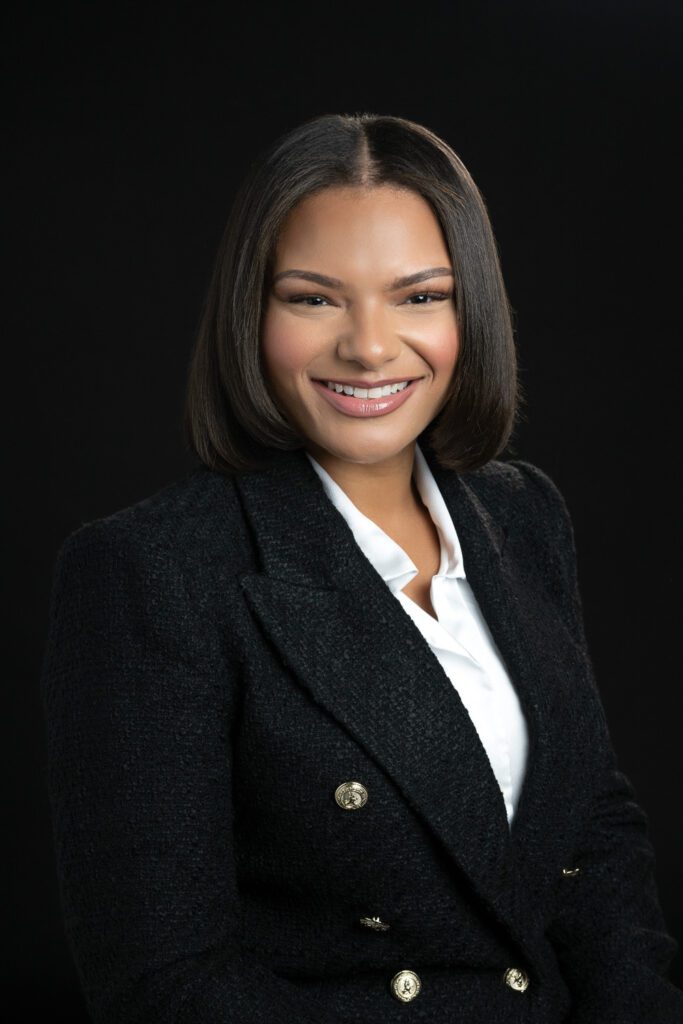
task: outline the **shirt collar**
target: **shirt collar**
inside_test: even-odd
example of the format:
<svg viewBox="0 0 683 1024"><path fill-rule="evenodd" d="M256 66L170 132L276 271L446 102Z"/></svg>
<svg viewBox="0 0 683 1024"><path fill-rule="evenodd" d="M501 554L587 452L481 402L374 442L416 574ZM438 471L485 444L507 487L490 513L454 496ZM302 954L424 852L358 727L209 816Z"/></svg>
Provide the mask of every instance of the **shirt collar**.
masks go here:
<svg viewBox="0 0 683 1024"><path fill-rule="evenodd" d="M418 569L400 545L391 538L376 524L358 509L343 490L322 466L306 450L306 455L318 476L329 499L346 520L358 545L393 593L397 593L418 574ZM441 560L438 575L448 578L465 578L463 558L459 540L450 514L426 459L416 441L415 448L413 473L417 489L437 528L441 545Z"/></svg>

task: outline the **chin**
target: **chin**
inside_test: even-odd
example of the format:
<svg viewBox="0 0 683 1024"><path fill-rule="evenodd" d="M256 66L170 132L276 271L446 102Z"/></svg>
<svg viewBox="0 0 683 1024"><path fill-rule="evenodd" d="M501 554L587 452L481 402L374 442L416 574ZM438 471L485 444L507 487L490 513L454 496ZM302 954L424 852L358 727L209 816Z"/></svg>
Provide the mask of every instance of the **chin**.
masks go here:
<svg viewBox="0 0 683 1024"><path fill-rule="evenodd" d="M316 446L336 458L349 462L361 464L367 464L384 461L396 456L416 440L418 435L392 440L376 438L359 439L357 442L339 443L339 438L331 439L326 443L324 439L314 439Z"/></svg>

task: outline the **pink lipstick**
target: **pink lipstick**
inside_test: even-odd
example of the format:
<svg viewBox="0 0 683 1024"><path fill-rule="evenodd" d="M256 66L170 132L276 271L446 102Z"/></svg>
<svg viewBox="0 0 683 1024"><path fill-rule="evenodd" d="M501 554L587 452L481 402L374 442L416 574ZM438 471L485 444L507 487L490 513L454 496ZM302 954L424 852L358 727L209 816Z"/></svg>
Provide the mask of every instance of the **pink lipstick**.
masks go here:
<svg viewBox="0 0 683 1024"><path fill-rule="evenodd" d="M354 417L373 417L385 415L397 409L409 399L419 382L419 378L411 381L402 391L392 394L375 398L359 398L332 390L323 382L316 380L312 380L312 384L333 407L342 413Z"/></svg>

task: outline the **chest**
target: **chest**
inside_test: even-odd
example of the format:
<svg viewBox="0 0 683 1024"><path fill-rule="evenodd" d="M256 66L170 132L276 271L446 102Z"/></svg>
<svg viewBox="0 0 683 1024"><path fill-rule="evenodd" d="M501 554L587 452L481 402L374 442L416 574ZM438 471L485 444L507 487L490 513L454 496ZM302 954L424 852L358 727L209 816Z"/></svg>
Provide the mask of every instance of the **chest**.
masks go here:
<svg viewBox="0 0 683 1024"><path fill-rule="evenodd" d="M418 574L407 584L403 587L403 593L435 619L436 615L430 599L430 589L433 576L439 571L441 559L441 545L438 532L426 508L422 506L399 530L393 532L385 531L401 546L418 570Z"/></svg>

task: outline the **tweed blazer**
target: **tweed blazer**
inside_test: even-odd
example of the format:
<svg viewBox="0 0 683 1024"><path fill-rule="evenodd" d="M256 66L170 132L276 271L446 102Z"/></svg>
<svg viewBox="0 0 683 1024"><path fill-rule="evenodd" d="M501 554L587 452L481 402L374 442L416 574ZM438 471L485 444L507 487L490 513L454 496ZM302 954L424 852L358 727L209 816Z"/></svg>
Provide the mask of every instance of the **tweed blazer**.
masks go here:
<svg viewBox="0 0 683 1024"><path fill-rule="evenodd" d="M458 531L471 586L520 697L530 733L529 757L521 799L510 829L494 773L462 701L420 632L362 552L302 450L280 454L267 469L230 476L198 466L150 497L72 531L56 560L41 684L48 741L47 773L65 929L90 1013L97 1024L394 1024L504 1024L681 1024L683 995L666 977L676 945L666 928L657 893L647 819L618 768L585 639L571 521L562 495L545 472L524 460L498 461L466 474L441 469L426 439L419 440ZM368 798L351 812L336 801L339 785L359 781ZM420 992L407 1002L398 999L391 980L402 970L417 976Z"/></svg>

